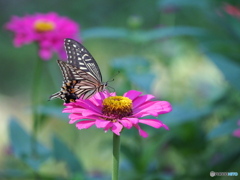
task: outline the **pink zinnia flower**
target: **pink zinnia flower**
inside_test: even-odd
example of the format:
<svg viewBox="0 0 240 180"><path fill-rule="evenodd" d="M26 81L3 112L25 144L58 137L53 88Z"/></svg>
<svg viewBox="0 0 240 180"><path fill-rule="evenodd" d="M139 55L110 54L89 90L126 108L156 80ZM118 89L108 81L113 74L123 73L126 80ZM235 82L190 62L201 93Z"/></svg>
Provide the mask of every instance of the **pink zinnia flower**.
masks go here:
<svg viewBox="0 0 240 180"><path fill-rule="evenodd" d="M164 127L167 131L169 128L165 124L160 121L156 119L139 119L147 115L157 116L166 113L170 112L172 108L169 102L165 101L149 101L155 97L149 94L145 95L140 95L143 93L135 90L130 90L122 96L116 96L116 93L102 92L96 94L92 97L85 100L81 99L77 99L76 102L67 103L65 104L66 108L62 111L66 113L71 113L69 116L71 124L76 122L76 127L79 129L86 129L94 125L98 128L104 128L105 131L111 130L111 131L119 136L123 128L129 129L133 127L139 130L139 134L143 137L148 137L148 133L141 129L139 123L145 124L157 128Z"/></svg>
<svg viewBox="0 0 240 180"><path fill-rule="evenodd" d="M238 129L233 132L233 136L239 137L240 139L240 128ZM238 124L240 127L240 121L239 119Z"/></svg>
<svg viewBox="0 0 240 180"><path fill-rule="evenodd" d="M79 25L75 22L68 18L59 16L57 13L52 12L45 14L38 13L33 15L27 15L23 17L12 16L10 22L6 23L5 28L10 31L14 32L15 36L14 40L14 44L17 48L24 44L28 44L33 42L37 42L39 49L39 56L45 60L49 60L52 56L52 52L56 52L62 59L66 59L66 57L62 42L66 38L71 38L79 40L78 36L79 32Z"/></svg>

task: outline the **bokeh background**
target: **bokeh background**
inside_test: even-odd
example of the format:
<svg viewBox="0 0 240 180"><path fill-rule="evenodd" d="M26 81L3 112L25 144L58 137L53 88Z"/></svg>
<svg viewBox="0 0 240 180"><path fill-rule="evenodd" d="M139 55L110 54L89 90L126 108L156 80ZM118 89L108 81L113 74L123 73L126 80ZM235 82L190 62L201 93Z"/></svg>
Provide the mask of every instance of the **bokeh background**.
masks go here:
<svg viewBox="0 0 240 180"><path fill-rule="evenodd" d="M59 90L62 83L62 76L56 62L59 56L55 55L48 61L39 60L37 47L34 43L17 48L13 46L13 34L3 28L13 15L22 16L27 14L55 12L61 16L65 16L77 22L81 27L79 36L86 47L96 59L101 69L104 81L111 80L116 73L120 72L109 85L116 90L118 96L129 90L134 89L155 95L156 99L169 101L173 107L173 112L157 117L170 127L169 131L141 126L149 133L149 137L145 139L139 136L137 130L127 130L122 133L121 159L120 166L120 179L135 179L152 180L165 179L169 180L178 179L211 179L209 171L222 172L240 172L240 138L233 136L233 132L240 128L236 123L240 118L240 13L240 5L239 1L207 0L196 1L188 0L135 0L131 1L125 0L118 1L106 0L70 1L56 0L48 1L16 0L6 1L0 0L0 102L0 179L111 179L111 164L112 136L111 132L104 133L102 129L92 128L79 131L74 124L68 124L68 115L62 113L63 103L60 99L48 102L49 96ZM32 102L35 101L37 116L41 120L38 125L36 148L38 153L33 155L30 150L33 127ZM36 84L35 76L39 68L39 62L42 68Z"/></svg>

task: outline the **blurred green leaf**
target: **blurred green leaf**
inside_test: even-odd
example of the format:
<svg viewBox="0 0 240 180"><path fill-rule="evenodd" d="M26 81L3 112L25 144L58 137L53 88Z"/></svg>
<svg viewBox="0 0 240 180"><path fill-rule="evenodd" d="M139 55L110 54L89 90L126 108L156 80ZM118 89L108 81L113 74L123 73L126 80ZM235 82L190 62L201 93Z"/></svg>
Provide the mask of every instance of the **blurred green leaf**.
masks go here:
<svg viewBox="0 0 240 180"><path fill-rule="evenodd" d="M237 127L237 120L238 120L240 116L236 117L238 118L229 119L224 122L220 124L210 132L207 135L208 140L212 140L212 139L220 137L225 135L229 135L233 133L234 129L235 131Z"/></svg>
<svg viewBox="0 0 240 180"><path fill-rule="evenodd" d="M53 154L56 159L60 161L64 161L67 165L67 166L72 173L81 173L83 176L85 173L82 165L79 161L77 157L69 148L65 143L55 136L54 135L52 139L53 145Z"/></svg>
<svg viewBox="0 0 240 180"><path fill-rule="evenodd" d="M239 30L240 26L239 19L234 17L229 17L231 18L228 18L229 23L230 21L230 27L228 28L232 28L231 34L232 33L234 33L237 37L236 38L238 39L234 39L235 41L239 43L240 39L240 34Z"/></svg>
<svg viewBox="0 0 240 180"><path fill-rule="evenodd" d="M119 38L127 40L131 42L138 43L146 43L150 41L154 41L166 38L174 37L179 36L201 36L206 35L206 31L200 28L183 26L179 26L177 27L162 27L151 30L146 31L144 30L131 30L120 28L105 28L107 27L95 28L89 29L82 32L82 36L83 40L89 39L92 38L110 38L119 39Z"/></svg>
<svg viewBox="0 0 240 180"><path fill-rule="evenodd" d="M150 68L150 63L144 58L136 56L130 56L132 57L116 58L114 59L112 63L112 66L117 69L119 69L125 71L127 76L131 82L144 90L148 92L150 91L155 75L151 72Z"/></svg>
<svg viewBox="0 0 240 180"><path fill-rule="evenodd" d="M62 111L64 107L63 105L63 107L51 106L38 106L38 113L43 115L54 116L60 119L61 120L66 120L67 122L68 117L68 113L62 113Z"/></svg>
<svg viewBox="0 0 240 180"><path fill-rule="evenodd" d="M150 63L144 58L139 56L128 56L130 57L125 57L117 58L113 59L112 64L113 68L120 69L124 69L126 71L130 71L135 70L135 71L139 68L145 67L143 68L148 68L150 67Z"/></svg>
<svg viewBox="0 0 240 180"><path fill-rule="evenodd" d="M211 160L211 163L209 163L208 168L211 170L222 171L222 169L225 169L225 171L236 172L238 172L240 165L240 142L238 138L230 138L232 139L228 139L226 143L222 146L218 150L214 155L215 156L214 159Z"/></svg>
<svg viewBox="0 0 240 180"><path fill-rule="evenodd" d="M159 138L160 136L156 136L152 138L152 137L145 141L140 138L143 138L135 134L136 136L132 135L132 141L131 145L122 143L121 147L121 151L126 158L126 160L121 164L122 168L125 173L123 177L126 179L147 179L149 176L149 174L145 172L150 172L156 170L156 163L158 160L156 157L159 152L168 140L168 137L164 136L164 138L162 135L160 139Z"/></svg>
<svg viewBox="0 0 240 180"><path fill-rule="evenodd" d="M13 152L15 156L19 158L35 170L38 170L44 161L50 157L50 152L47 148L37 141L36 140L34 144L33 141L33 137L22 128L17 119L12 117L10 120L9 127L9 132L11 147L13 148Z"/></svg>
<svg viewBox="0 0 240 180"><path fill-rule="evenodd" d="M128 73L128 75L129 79L133 82L132 83L136 85L142 89L147 92L150 92L152 87L151 86L155 77L155 75L151 73L147 72L149 73L142 74L136 73L137 74Z"/></svg>
<svg viewBox="0 0 240 180"><path fill-rule="evenodd" d="M0 173L0 179L14 178L18 179L16 178L26 178L29 174L29 172L24 171L20 169L16 169L12 168L13 169L6 169L2 170L1 168Z"/></svg>
<svg viewBox="0 0 240 180"><path fill-rule="evenodd" d="M134 158L135 156L140 157L141 157L139 153L140 152L136 150L138 149L135 149L131 146L127 146L129 145L122 144L121 147L121 151L126 157L128 161L131 165L133 168L138 169L138 166L139 162L138 164L139 159L138 158Z"/></svg>
<svg viewBox="0 0 240 180"><path fill-rule="evenodd" d="M13 167L12 168L12 169L8 169L0 170L0 179L3 180L20 180L18 179L25 180L33 180L37 179L42 180L68 180L68 179L61 177L63 176L58 176L46 174L42 173L43 174L38 173L38 174L30 172L27 170L22 170L21 168L17 169ZM80 180L79 178L78 180Z"/></svg>
<svg viewBox="0 0 240 180"><path fill-rule="evenodd" d="M215 63L215 64L223 74L228 82L240 90L240 65L237 64L232 61L228 58L223 55L220 54L208 53L207 52L207 56L211 59L211 61Z"/></svg>
<svg viewBox="0 0 240 180"><path fill-rule="evenodd" d="M163 7L167 7L171 6L169 7L175 6L179 7L186 6L191 6L199 8L208 8L210 3L209 1L205 0L198 1L186 0L159 0L158 3L159 6L165 8Z"/></svg>
<svg viewBox="0 0 240 180"><path fill-rule="evenodd" d="M195 27L179 26L175 27L164 27L155 29L145 32L146 33L142 35L144 36L146 40L150 41L151 40L155 40L172 37L181 36L202 36L206 35L207 32L204 29Z"/></svg>
<svg viewBox="0 0 240 180"><path fill-rule="evenodd" d="M152 173L148 175L145 179L146 180L162 180L160 179L167 180L174 180L173 175L173 174L161 172L161 173L152 174Z"/></svg>
<svg viewBox="0 0 240 180"><path fill-rule="evenodd" d="M126 35L127 37L128 31L126 29L122 28L114 28L104 27L100 27L98 28L93 28L82 31L81 34L82 39L85 40L91 38L126 38Z"/></svg>
<svg viewBox="0 0 240 180"><path fill-rule="evenodd" d="M162 117L164 116L164 119L167 120L167 124L171 126L172 125L179 125L186 122L191 121L193 121L209 114L212 112L212 108L210 107L204 106L206 107L197 107L190 103L191 102L187 102L183 104L173 104L171 113L165 114L160 116L160 117L158 118L163 119Z"/></svg>

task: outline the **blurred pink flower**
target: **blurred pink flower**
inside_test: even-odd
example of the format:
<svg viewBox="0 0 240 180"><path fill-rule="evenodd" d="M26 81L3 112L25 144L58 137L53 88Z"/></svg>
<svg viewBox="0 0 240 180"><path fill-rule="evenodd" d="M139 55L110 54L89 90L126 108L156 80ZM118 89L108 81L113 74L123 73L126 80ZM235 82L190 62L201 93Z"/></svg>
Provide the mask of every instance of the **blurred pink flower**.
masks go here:
<svg viewBox="0 0 240 180"><path fill-rule="evenodd" d="M228 4L227 3L224 7L225 12L226 12L231 15L236 17L240 17L240 9L232 5Z"/></svg>
<svg viewBox="0 0 240 180"><path fill-rule="evenodd" d="M10 21L11 22L6 23L5 28L10 31L14 32L15 36L14 40L14 44L17 48L24 44L28 44L33 42L37 42L39 49L39 56L45 60L49 60L52 56L52 52L56 52L61 58L65 60L66 56L63 45L63 40L66 38L71 38L79 40L78 36L79 32L79 25L75 22L68 18L59 16L57 13L52 12L45 14L38 13L33 15L28 15L21 17L13 16Z"/></svg>
<svg viewBox="0 0 240 180"><path fill-rule="evenodd" d="M233 132L233 136L239 137L240 139L240 128L238 129L237 129ZM240 127L240 121L239 119L238 124Z"/></svg>
<svg viewBox="0 0 240 180"><path fill-rule="evenodd" d="M140 95L143 93L135 90L130 90L122 96L116 96L116 93L102 92L96 94L90 98L85 100L81 99L78 99L74 102L63 104L67 107L62 111L65 113L71 113L69 116L71 124L76 122L76 127L79 129L85 129L89 128L94 125L98 128L104 128L105 132L110 130L119 136L123 128L129 129L135 127L139 132L140 136L144 137L144 138L148 136L147 132L143 131L140 127L139 123L145 124L157 128L163 127L167 130L170 130L167 126L157 119L138 119L149 115L156 116L170 112L172 108L170 103L166 101L149 101L155 97L149 94L145 95Z"/></svg>

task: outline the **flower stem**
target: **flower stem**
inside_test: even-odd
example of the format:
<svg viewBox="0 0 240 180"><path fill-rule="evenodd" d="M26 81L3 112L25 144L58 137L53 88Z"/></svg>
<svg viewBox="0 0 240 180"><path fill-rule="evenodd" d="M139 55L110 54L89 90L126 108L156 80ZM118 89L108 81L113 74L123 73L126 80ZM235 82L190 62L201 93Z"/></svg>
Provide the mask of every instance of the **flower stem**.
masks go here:
<svg viewBox="0 0 240 180"><path fill-rule="evenodd" d="M32 116L33 120L32 129L32 135L31 150L33 155L37 154L37 148L36 150L37 142L36 144L37 139L37 135L39 123L38 107L39 99L39 91L41 79L41 76L43 64L43 60L39 59L36 63L36 66L33 77L32 90L32 98L31 96L32 104Z"/></svg>
<svg viewBox="0 0 240 180"><path fill-rule="evenodd" d="M119 136L114 133L113 134L113 161L112 176L112 180L118 180L118 176L119 164L119 160L120 144L120 136Z"/></svg>

